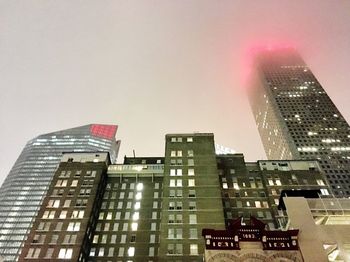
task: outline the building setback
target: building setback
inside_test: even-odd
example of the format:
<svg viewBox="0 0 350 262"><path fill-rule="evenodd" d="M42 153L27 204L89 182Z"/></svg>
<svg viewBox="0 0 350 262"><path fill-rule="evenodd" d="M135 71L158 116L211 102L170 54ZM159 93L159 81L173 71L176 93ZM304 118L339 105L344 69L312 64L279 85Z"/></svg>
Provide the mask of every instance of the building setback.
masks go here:
<svg viewBox="0 0 350 262"><path fill-rule="evenodd" d="M62 156L62 152L91 152L100 151L109 152L113 163L116 161L120 141L116 141L115 137L117 129L117 125L106 125L92 124L42 135L31 140L27 143L0 189L0 256L3 256L5 261L16 261L21 251L21 247L26 239L45 195Z"/></svg>
<svg viewBox="0 0 350 262"><path fill-rule="evenodd" d="M318 160L326 174L327 179L335 196L340 197L350 197L350 127L314 75L297 52L290 48L272 50L261 50L257 51L253 67L253 72L249 90L250 102L263 145L268 159L303 159Z"/></svg>
<svg viewBox="0 0 350 262"><path fill-rule="evenodd" d="M106 159L94 161L96 157L95 153L86 153L84 158L78 153L65 155L52 183L21 255L21 261L38 261L46 258L54 261L58 259L69 259L73 261L202 261L205 250L205 242L201 236L203 228L214 230L230 229L232 219L240 218L243 226L254 216L266 223L270 229L281 228L285 229L288 219L285 212L278 209L280 194L285 190L291 190L298 193L307 191L316 192L316 196L328 197L329 191L323 173L316 161L271 161L245 162L242 154L215 155L213 134L171 134L166 136L165 157L124 158L124 164L109 165L107 169L100 168L106 164ZM96 169L96 173L88 191L87 181L91 171ZM74 232L76 223L80 223L78 229ZM69 205L65 206L66 200L70 200ZM49 228L43 223L51 223ZM77 235L71 240L72 234ZM63 182L63 175L67 182Z"/></svg>

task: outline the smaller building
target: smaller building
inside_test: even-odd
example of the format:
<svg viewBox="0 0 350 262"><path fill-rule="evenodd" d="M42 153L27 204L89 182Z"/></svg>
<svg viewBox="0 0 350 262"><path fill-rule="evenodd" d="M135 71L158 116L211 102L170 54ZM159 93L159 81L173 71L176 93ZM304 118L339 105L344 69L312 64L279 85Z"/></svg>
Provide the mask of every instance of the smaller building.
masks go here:
<svg viewBox="0 0 350 262"><path fill-rule="evenodd" d="M239 218L231 222L229 227L225 230L203 229L202 234L205 240L205 261L209 262L222 261L286 261L301 262L303 259L299 250L298 241L298 236L299 230L273 231L266 230L266 224L254 217L250 217L250 223L247 225L242 222L242 218Z"/></svg>
<svg viewBox="0 0 350 262"><path fill-rule="evenodd" d="M285 206L288 222L285 228L297 228L300 230L299 239L299 245L305 261L316 261L320 262L333 261L339 261L350 262L350 199L326 198L328 199L318 198L292 197L286 192L283 198L283 206Z"/></svg>
<svg viewBox="0 0 350 262"><path fill-rule="evenodd" d="M41 261L45 260L54 261L68 260L73 261L85 261L88 259L91 241L92 232L96 225L107 176L107 168L110 163L109 153L69 153L63 155L61 162L54 176L29 235L22 250L19 261Z"/></svg>

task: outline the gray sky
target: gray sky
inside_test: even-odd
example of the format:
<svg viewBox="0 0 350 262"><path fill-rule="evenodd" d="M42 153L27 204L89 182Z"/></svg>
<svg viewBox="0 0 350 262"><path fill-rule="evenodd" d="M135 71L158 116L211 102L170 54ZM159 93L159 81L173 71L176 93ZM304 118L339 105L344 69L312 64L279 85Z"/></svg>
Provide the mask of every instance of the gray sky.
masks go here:
<svg viewBox="0 0 350 262"><path fill-rule="evenodd" d="M131 155L134 148L137 155L164 155L164 134L176 132L213 132L217 143L244 153L247 160L265 159L265 156L248 102L242 77L246 68L246 50L257 44L289 43L296 46L320 82L348 121L350 117L349 99L350 95L350 1L246 1L221 0L131 1L71 1L9 0L0 2L0 149L0 184L8 173L26 142L37 135L90 123L119 124L118 138L122 140L119 161L124 154Z"/></svg>

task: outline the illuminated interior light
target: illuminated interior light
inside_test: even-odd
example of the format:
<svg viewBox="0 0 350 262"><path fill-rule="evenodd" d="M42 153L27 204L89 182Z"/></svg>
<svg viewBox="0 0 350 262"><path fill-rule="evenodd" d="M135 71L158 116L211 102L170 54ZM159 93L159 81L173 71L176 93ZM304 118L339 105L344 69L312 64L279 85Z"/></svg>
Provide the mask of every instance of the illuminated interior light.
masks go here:
<svg viewBox="0 0 350 262"><path fill-rule="evenodd" d="M135 212L133 215L133 217L132 217L134 221L139 220L139 212Z"/></svg>
<svg viewBox="0 0 350 262"><path fill-rule="evenodd" d="M138 227L138 223L135 222L131 224L131 227L132 231L136 231Z"/></svg>
<svg viewBox="0 0 350 262"><path fill-rule="evenodd" d="M143 167L142 165L137 165L137 166L133 168L137 171L142 171Z"/></svg>
<svg viewBox="0 0 350 262"><path fill-rule="evenodd" d="M129 247L128 250L128 255L129 257L133 257L135 254L135 247Z"/></svg>
<svg viewBox="0 0 350 262"><path fill-rule="evenodd" d="M136 191L141 191L143 188L143 183L138 183L136 189L138 190Z"/></svg>
<svg viewBox="0 0 350 262"><path fill-rule="evenodd" d="M137 200L139 200L143 197L142 196L141 192L138 192L135 196L136 201Z"/></svg>
<svg viewBox="0 0 350 262"><path fill-rule="evenodd" d="M140 202L136 202L134 206L135 211L136 210L140 209Z"/></svg>

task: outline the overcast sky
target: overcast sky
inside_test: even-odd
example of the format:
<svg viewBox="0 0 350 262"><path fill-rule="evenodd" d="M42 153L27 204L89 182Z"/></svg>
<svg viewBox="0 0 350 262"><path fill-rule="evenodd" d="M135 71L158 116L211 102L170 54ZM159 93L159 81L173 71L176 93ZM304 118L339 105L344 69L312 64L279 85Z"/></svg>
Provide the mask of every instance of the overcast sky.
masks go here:
<svg viewBox="0 0 350 262"><path fill-rule="evenodd" d="M164 154L164 137L166 133L181 132L213 132L217 143L245 154L246 160L266 159L248 102L242 75L246 68L246 54L248 49L257 44L288 43L296 47L349 123L350 117L350 1L246 1L221 0L203 1L178 0L174 1L71 1L9 0L0 2L0 184L8 173L27 141L40 134L92 123L119 124L118 138L122 140L119 161L135 149L138 156L158 156Z"/></svg>

